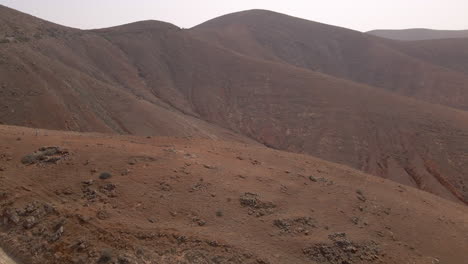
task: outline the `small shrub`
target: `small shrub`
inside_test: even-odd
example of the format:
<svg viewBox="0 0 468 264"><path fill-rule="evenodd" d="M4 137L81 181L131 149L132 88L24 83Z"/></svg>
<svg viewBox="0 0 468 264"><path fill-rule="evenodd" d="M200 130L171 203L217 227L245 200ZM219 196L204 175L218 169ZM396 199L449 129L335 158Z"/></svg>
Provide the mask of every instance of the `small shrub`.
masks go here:
<svg viewBox="0 0 468 264"><path fill-rule="evenodd" d="M29 154L25 156L21 159L21 162L26 165L32 164L36 163L38 159L37 155L33 154Z"/></svg>
<svg viewBox="0 0 468 264"><path fill-rule="evenodd" d="M100 174L99 178L104 180L107 179L111 178L112 176L111 174L107 172L104 172Z"/></svg>
<svg viewBox="0 0 468 264"><path fill-rule="evenodd" d="M111 250L109 249L104 249L101 253L101 255L98 261L98 263L103 263L101 264L108 263L112 260L113 254Z"/></svg>

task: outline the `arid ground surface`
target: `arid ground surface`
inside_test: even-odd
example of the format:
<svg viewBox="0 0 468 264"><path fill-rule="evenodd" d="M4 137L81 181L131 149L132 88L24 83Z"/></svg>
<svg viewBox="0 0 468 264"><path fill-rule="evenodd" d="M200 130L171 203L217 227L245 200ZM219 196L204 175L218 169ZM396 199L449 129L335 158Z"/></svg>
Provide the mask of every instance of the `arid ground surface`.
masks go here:
<svg viewBox="0 0 468 264"><path fill-rule="evenodd" d="M191 29L183 29L160 21L145 21L99 30L78 30L50 23L5 7L0 7L0 122L11 125L84 132L98 132L147 136L177 136L240 141L313 156L344 165L432 193L459 203L468 203L468 73L468 55L464 39L438 40L427 42L397 42L383 39L359 32L318 23L263 10L245 11L216 18Z"/></svg>
<svg viewBox="0 0 468 264"><path fill-rule="evenodd" d="M0 5L0 247L20 264L75 263L320 263L342 264L379 263L465 263L468 255L468 47L466 38L398 41L263 10L250 10L222 16L187 30L161 21L144 21L98 30L80 30L57 25Z"/></svg>
<svg viewBox="0 0 468 264"><path fill-rule="evenodd" d="M1 248L0 250L0 263L5 264L15 264L15 263Z"/></svg>
<svg viewBox="0 0 468 264"><path fill-rule="evenodd" d="M1 165L0 184L2 221L1 246L24 263L188 263L463 263L468 245L468 210L465 205L460 205L419 190L362 173L353 169L306 156L230 142L162 137L140 137L49 131L6 126L0 126Z"/></svg>

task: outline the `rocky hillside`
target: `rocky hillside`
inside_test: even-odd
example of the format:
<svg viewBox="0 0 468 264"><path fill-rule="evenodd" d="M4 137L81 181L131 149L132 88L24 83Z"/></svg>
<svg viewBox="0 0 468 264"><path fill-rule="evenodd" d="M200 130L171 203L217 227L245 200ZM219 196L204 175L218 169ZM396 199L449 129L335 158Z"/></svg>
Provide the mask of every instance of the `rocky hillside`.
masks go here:
<svg viewBox="0 0 468 264"><path fill-rule="evenodd" d="M468 245L467 226L463 224L468 215L466 207L413 188L361 173L353 169L306 156L238 143L208 140L155 137L149 138L143 137L73 133L0 126L0 245L21 263L312 263L463 263Z"/></svg>
<svg viewBox="0 0 468 264"><path fill-rule="evenodd" d="M14 27L19 37L56 28L61 34L21 40L16 38L0 44L0 121L6 124L76 131L91 131L148 136L169 136L207 138L266 145L273 148L312 155L427 191L448 199L464 203L468 201L467 175L468 113L464 112L466 85L464 73L432 64L399 51L386 42L357 32L294 18L267 11L252 11L228 15L186 31L165 22L145 21L106 29L83 31L57 26L1 6L0 13L9 23L4 34L11 35ZM225 44L243 31L247 37L236 38L236 47ZM357 72L372 72L372 76L361 80ZM315 61L322 65L318 69L306 64ZM305 61L297 60L305 54L312 54ZM385 86L371 86L377 80ZM403 73L407 78L392 78ZM264 16L264 24L255 23ZM418 72L407 72L405 67ZM314 59L325 54L321 60ZM290 45L296 37L296 44Z"/></svg>

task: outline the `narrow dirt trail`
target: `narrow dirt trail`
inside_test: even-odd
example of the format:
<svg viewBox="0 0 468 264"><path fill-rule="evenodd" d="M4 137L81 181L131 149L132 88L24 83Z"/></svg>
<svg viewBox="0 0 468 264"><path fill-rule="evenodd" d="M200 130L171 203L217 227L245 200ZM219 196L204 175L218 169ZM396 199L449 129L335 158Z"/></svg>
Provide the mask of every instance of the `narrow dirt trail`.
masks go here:
<svg viewBox="0 0 468 264"><path fill-rule="evenodd" d="M0 264L18 264L14 261L13 261L0 247Z"/></svg>

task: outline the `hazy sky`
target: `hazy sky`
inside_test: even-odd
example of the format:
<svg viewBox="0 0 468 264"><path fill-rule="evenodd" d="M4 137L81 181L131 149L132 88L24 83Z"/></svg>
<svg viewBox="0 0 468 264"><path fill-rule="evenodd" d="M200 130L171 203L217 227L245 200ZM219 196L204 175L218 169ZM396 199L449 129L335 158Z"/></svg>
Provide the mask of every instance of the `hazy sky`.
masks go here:
<svg viewBox="0 0 468 264"><path fill-rule="evenodd" d="M440 29L468 29L468 0L317 0L283 0L279 1L267 0L235 0L231 1L213 0L62 0L0 0L0 4L5 5L53 22L68 26L86 29L106 27L143 20L151 19L169 22L181 27L188 28L215 17L232 12L250 9L267 9L319 22L365 31L380 28L413 28L418 27Z"/></svg>

